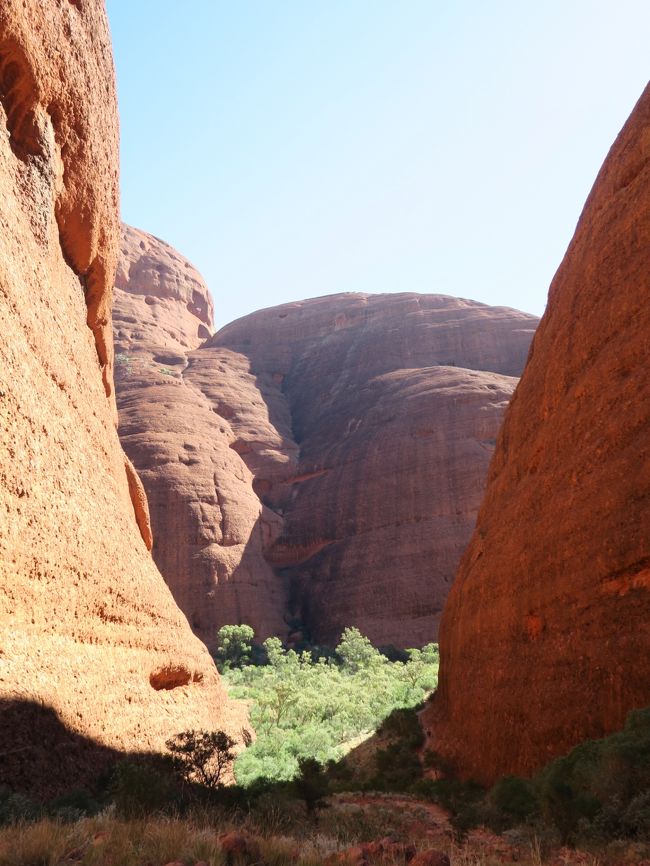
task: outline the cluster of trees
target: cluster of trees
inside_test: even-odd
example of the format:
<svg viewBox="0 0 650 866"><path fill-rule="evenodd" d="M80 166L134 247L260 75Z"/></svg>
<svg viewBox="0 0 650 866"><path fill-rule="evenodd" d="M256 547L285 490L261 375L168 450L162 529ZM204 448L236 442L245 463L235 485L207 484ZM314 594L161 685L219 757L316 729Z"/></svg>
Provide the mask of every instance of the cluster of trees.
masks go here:
<svg viewBox="0 0 650 866"><path fill-rule="evenodd" d="M246 786L261 778L282 782L296 777L301 760L314 759L322 764L341 758L356 741L375 730L394 709L417 706L437 684L438 650L435 644L405 651L403 660L391 661L355 628L347 628L335 650L296 651L284 647L278 638L268 638L261 647L255 647L250 626L226 626L220 630L217 659L232 696L250 701L251 720L258 739L235 762L235 775L239 784Z"/></svg>

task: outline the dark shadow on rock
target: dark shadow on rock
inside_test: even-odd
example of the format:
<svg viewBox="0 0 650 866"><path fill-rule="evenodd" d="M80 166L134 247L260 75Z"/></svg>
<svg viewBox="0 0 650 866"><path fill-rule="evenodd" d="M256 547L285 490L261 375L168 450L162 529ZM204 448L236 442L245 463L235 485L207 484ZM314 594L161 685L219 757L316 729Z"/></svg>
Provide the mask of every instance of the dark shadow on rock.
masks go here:
<svg viewBox="0 0 650 866"><path fill-rule="evenodd" d="M52 708L33 701L9 700L0 700L0 784L14 791L34 797L47 799L84 786L91 786L119 760L127 758L127 754L110 748L68 729Z"/></svg>

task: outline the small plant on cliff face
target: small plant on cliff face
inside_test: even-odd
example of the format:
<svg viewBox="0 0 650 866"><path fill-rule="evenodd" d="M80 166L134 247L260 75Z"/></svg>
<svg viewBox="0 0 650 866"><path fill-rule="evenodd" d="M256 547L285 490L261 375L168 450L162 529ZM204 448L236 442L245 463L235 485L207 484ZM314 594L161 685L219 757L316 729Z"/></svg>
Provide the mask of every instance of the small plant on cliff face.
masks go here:
<svg viewBox="0 0 650 866"><path fill-rule="evenodd" d="M186 782L198 783L210 789L216 789L222 785L225 772L231 765L235 757L233 750L236 743L229 735L222 731L205 731L190 730L179 733L165 743L171 754L174 767Z"/></svg>
<svg viewBox="0 0 650 866"><path fill-rule="evenodd" d="M114 360L116 371L121 369L124 373L129 374L132 372L132 368L133 360L128 354L120 352L115 354Z"/></svg>

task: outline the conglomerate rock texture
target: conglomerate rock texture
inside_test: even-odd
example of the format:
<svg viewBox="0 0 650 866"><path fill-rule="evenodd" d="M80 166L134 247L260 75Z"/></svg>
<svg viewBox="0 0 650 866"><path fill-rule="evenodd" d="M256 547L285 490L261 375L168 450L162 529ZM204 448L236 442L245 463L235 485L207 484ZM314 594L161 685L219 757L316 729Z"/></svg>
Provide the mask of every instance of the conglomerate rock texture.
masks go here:
<svg viewBox="0 0 650 866"><path fill-rule="evenodd" d="M159 750L167 737L189 727L241 727L240 709L228 706L211 658L189 628L146 550L150 538L145 498L139 480L118 444L112 389L111 295L118 248L118 128L111 50L103 4L97 0L26 0L0 5L0 322L0 593L0 780L20 788L69 789L93 771L92 744L98 753ZM68 759L81 743L88 765ZM31 738L25 720L39 717Z"/></svg>
<svg viewBox="0 0 650 866"><path fill-rule="evenodd" d="M274 633L333 643L345 626L356 625L377 644L416 645L435 639L439 616L456 565L472 529L500 421L526 357L537 319L520 312L437 295L334 295L263 310L232 323L199 346L198 317L187 320L185 291L173 302L153 264L145 281L137 253L167 272L169 256L177 258L173 274L195 273L180 256L142 233L126 230L120 279L114 315L118 364L117 386L122 442L142 477L150 503L155 540L153 555L196 632L211 644L221 624L244 621L253 625L259 638Z"/></svg>
<svg viewBox="0 0 650 866"><path fill-rule="evenodd" d="M585 738L599 737L621 727L629 710L650 705L650 532L650 182L650 85L611 149L587 201L573 239L552 284L547 309L535 337L527 366L501 429L473 539L465 553L443 617L440 640L442 661L440 684L433 706L423 715L432 746L467 776L486 783L505 773L528 774Z"/></svg>

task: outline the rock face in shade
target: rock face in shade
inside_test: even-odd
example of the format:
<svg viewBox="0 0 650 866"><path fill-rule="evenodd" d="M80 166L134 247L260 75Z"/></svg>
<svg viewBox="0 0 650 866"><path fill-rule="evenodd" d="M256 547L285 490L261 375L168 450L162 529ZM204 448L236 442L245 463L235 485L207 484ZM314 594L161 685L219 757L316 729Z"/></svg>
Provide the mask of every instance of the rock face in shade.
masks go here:
<svg viewBox="0 0 650 866"><path fill-rule="evenodd" d="M434 705L424 714L432 745L465 775L487 783L505 773L528 774L585 738L599 737L621 727L629 710L650 704L649 630L650 604L650 371L650 92L647 88L612 148L588 199L569 248L551 286L548 307L535 337L530 358L501 430L474 536L463 558L443 619L441 633L442 676Z"/></svg>
<svg viewBox="0 0 650 866"><path fill-rule="evenodd" d="M75 787L97 772L95 759L119 751L159 750L167 737L189 727L226 727L235 733L242 726L241 710L228 704L210 657L189 628L152 561L143 538L150 540L145 496L118 442L112 393L111 295L118 248L118 131L111 49L102 2L62 3L51 0L28 0L2 4L0 11L0 270L0 514L0 742L21 745L2 757L0 782L48 793Z"/></svg>
<svg viewBox="0 0 650 866"><path fill-rule="evenodd" d="M435 639L440 611L462 548L470 536L501 416L523 366L537 319L521 313L442 296L341 294L264 310L230 324L199 347L196 318L171 335L171 302L155 287L163 282L151 272L145 284L133 280L130 273L121 267L124 291L116 291L115 317L121 437L147 488L154 531L154 557L195 630L209 644L223 623L244 621L253 625L260 639L274 632L286 637L289 622L300 622L313 640L334 643L345 626L356 625L379 644L417 645ZM123 258L135 262L141 233L126 231ZM156 249L151 238L142 253L151 261Z"/></svg>

